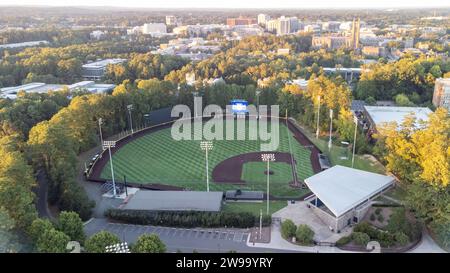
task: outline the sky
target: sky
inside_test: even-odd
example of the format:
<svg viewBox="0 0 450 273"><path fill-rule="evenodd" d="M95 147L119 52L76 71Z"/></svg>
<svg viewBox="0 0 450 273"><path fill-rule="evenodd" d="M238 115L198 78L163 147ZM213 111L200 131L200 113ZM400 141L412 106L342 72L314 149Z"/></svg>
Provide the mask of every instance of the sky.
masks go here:
<svg viewBox="0 0 450 273"><path fill-rule="evenodd" d="M330 8L382 8L405 7L434 7L441 6L450 7L450 1L446 0L312 0L225 0L227 1L219 0L0 0L0 5L38 5L61 6L104 6L127 7L167 8L260 8Z"/></svg>

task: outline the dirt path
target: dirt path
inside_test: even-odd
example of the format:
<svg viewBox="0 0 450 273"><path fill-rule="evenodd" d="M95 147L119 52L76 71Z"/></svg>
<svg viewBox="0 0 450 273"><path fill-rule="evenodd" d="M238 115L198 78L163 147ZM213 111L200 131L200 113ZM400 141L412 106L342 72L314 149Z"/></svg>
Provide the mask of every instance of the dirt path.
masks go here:
<svg viewBox="0 0 450 273"><path fill-rule="evenodd" d="M213 181L219 183L245 184L245 181L241 180L242 169L244 164L248 162L261 162L261 154L265 153L267 152L254 152L243 154L229 158L221 162L214 168L212 173ZM291 165L291 153L273 152L275 156L277 162L283 162Z"/></svg>

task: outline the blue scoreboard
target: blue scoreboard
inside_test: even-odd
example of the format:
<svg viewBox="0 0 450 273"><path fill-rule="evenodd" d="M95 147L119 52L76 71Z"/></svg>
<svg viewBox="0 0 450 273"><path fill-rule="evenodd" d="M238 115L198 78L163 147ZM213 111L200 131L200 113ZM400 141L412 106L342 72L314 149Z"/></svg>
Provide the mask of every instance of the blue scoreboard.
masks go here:
<svg viewBox="0 0 450 273"><path fill-rule="evenodd" d="M230 105L231 103L233 113L238 114L243 114L248 113L247 107L248 105L248 101L244 100L240 100L236 99L237 100L231 100Z"/></svg>

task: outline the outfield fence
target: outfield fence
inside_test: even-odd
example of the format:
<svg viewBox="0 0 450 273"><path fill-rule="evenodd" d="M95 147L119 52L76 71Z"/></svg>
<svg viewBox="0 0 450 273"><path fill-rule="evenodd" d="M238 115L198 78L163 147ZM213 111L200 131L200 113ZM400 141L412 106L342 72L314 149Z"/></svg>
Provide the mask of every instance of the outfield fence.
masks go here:
<svg viewBox="0 0 450 273"><path fill-rule="evenodd" d="M303 133L298 127L293 119L289 118L273 117L269 115L265 116L260 115L270 120L276 119L285 121L287 128L293 135L293 136L300 145L311 151L310 158L311 166L314 173L320 172L320 165L318 159L318 155L320 151ZM179 119L159 124L135 129L133 134L128 130L117 135L115 139L116 143L115 147L111 147L111 154L113 155L125 145L141 137L170 127L177 120L181 121L184 119ZM93 162L92 166L88 171L86 175L87 180L89 181L101 183L109 182L111 180L109 179L102 178L102 172L109 160L108 150L103 150L98 158ZM161 183L151 183L131 181L125 183L129 186L153 190L187 190L183 187ZM309 194L303 194L299 197L289 197L273 198L281 200L301 200ZM295 171L294 181L299 181L304 184L302 180L297 177L296 166L293 167L293 172ZM185 120L193 120L201 118L204 122L211 117L193 117ZM120 185L124 185L122 177L116 177L116 184ZM293 153L290 138L289 139L289 149L291 153ZM225 117L229 115L221 115ZM291 161L294 161L293 156Z"/></svg>

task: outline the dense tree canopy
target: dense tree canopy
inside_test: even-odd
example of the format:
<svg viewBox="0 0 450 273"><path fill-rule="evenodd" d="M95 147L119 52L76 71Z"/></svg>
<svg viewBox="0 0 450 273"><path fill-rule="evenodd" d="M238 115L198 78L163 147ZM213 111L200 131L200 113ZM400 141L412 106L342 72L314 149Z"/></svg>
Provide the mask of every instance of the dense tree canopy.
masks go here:
<svg viewBox="0 0 450 273"><path fill-rule="evenodd" d="M356 97L363 100L371 97L377 100L393 100L397 95L402 94L408 98L413 104L430 104L431 102L435 80L450 71L450 61L444 61L440 58L430 58L423 56L418 58L411 56L406 56L398 61L385 64L379 63L369 67L371 69L366 71L362 74L356 90Z"/></svg>
<svg viewBox="0 0 450 273"><path fill-rule="evenodd" d="M443 227L448 227L450 222L450 140L450 119L446 110L442 108L438 108L435 113L429 114L429 121L418 127L415 117L411 116L405 119L398 130L395 126L390 126L386 129L385 136L380 138L384 139L381 145L385 145L385 158L387 162L387 168L395 174L400 180L407 193L406 200L409 206L414 209L419 217L436 228L441 234L448 233Z"/></svg>

